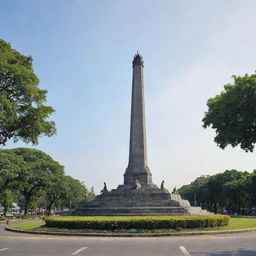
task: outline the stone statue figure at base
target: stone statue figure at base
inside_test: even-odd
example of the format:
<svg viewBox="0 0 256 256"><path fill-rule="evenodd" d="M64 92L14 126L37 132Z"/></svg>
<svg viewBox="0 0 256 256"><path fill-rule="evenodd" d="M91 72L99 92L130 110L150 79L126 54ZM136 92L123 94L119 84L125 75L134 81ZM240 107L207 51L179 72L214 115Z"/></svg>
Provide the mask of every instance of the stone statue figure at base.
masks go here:
<svg viewBox="0 0 256 256"><path fill-rule="evenodd" d="M104 183L104 186L102 190L101 189L101 193L109 192L108 191L107 186L105 181Z"/></svg>
<svg viewBox="0 0 256 256"><path fill-rule="evenodd" d="M172 192L172 194L178 194L178 192L176 188L176 186L175 186Z"/></svg>
<svg viewBox="0 0 256 256"><path fill-rule="evenodd" d="M141 188L141 185L137 179L135 180L134 189L136 189L136 190Z"/></svg>
<svg viewBox="0 0 256 256"><path fill-rule="evenodd" d="M161 183L160 189L164 190L165 189L164 186L164 179Z"/></svg>

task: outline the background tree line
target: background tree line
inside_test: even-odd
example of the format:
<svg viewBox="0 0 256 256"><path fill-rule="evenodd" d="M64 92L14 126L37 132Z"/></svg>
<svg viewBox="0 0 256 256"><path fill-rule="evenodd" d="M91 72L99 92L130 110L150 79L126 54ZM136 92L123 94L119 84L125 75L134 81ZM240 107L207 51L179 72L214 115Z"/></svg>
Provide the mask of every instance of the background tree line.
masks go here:
<svg viewBox="0 0 256 256"><path fill-rule="evenodd" d="M190 201L191 205L201 206L202 208L206 209L215 213L221 213L225 212L233 214L237 213L240 214L245 214L249 212L252 207L256 206L256 169L251 173L234 170L226 170L225 172L216 174L215 175L201 176L196 179L188 185L183 186L178 190L182 197Z"/></svg>
<svg viewBox="0 0 256 256"><path fill-rule="evenodd" d="M0 202L4 208L5 214L11 206L12 202L17 202L24 210L24 214L28 213L29 208L46 209L49 214L53 206L57 207L58 209L71 208L77 207L79 203L92 200L95 196L93 191L88 191L85 185L78 180L71 177L64 173L64 167L57 162L53 160L50 156L39 150L26 148L18 148L14 149L4 149L0 150Z"/></svg>

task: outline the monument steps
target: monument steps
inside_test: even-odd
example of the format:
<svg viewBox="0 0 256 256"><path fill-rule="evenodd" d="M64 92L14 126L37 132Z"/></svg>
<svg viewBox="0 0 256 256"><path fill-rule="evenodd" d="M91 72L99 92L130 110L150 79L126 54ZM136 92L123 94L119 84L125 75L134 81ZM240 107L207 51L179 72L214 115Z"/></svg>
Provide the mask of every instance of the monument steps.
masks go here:
<svg viewBox="0 0 256 256"><path fill-rule="evenodd" d="M152 216L156 215L163 216L188 215L206 215L210 213L198 207L191 207L188 201L181 198L179 194L174 194L170 193L165 189L160 189L155 186L146 186L140 190L125 186L120 187L110 192L106 191L100 195L98 195L94 201L86 203L79 208L72 212L72 215L101 216Z"/></svg>
<svg viewBox="0 0 256 256"><path fill-rule="evenodd" d="M88 208L78 209L72 214L77 216L81 215L92 216L156 216L154 215L161 216L166 216L187 215L193 215L197 212L197 215L207 215L207 211L197 211L200 209L194 209L192 212L190 208L176 207L111 207L109 208ZM194 207L189 207L192 208Z"/></svg>

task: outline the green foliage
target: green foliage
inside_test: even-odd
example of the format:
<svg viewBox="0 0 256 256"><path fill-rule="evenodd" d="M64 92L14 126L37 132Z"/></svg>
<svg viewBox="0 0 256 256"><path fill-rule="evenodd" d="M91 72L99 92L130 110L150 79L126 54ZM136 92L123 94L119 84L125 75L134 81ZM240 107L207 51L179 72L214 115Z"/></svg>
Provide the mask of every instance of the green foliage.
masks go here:
<svg viewBox="0 0 256 256"><path fill-rule="evenodd" d="M73 178L70 176L65 176L64 178L65 190L65 194L63 198L64 202L64 205L70 209L73 208L77 207L79 203L88 201L89 200L93 198L93 194L87 190L87 189L83 183L78 180Z"/></svg>
<svg viewBox="0 0 256 256"><path fill-rule="evenodd" d="M86 229L107 230L130 229L143 229L147 230L158 229L172 229L189 228L210 227L223 226L228 224L230 217L226 215L209 215L205 216L153 216L131 217L52 217L46 218L45 222L47 227L53 227L73 229Z"/></svg>
<svg viewBox="0 0 256 256"><path fill-rule="evenodd" d="M216 213L219 212L221 213L226 211L230 213L235 213L244 214L251 208L256 205L255 195L256 197L256 190L255 186L256 180L256 171L250 174L247 172L242 172L235 170L226 170L225 172L216 174L211 176L203 176L198 178L190 184L182 186L179 190L179 192L182 196L184 198L190 201L193 206L196 198L196 205L199 205L208 210Z"/></svg>
<svg viewBox="0 0 256 256"><path fill-rule="evenodd" d="M45 192L44 196L47 202L47 210L50 215L50 211L53 204L57 204L61 201L63 202L63 206L65 206L71 209L77 207L80 202L81 202L87 201L87 197L91 194L87 189L85 185L78 180L71 177L72 176L60 175L56 175L51 177L49 181L47 190Z"/></svg>
<svg viewBox="0 0 256 256"><path fill-rule="evenodd" d="M56 175L52 175L49 179L48 183L47 188L44 193L44 198L46 199L47 205L47 211L49 215L51 212L52 205L55 203L55 204L60 200L64 198L65 198L67 192L66 183L64 182L65 176L61 173L60 173Z"/></svg>
<svg viewBox="0 0 256 256"><path fill-rule="evenodd" d="M18 225L13 226L11 227L19 229L24 230L32 230L42 226L43 224L44 226L44 221L42 220L39 220L35 221L22 223Z"/></svg>
<svg viewBox="0 0 256 256"><path fill-rule="evenodd" d="M76 207L81 202L87 201L95 195L88 191L84 184L70 176L66 176L64 172L64 168L57 162L53 160L50 156L39 150L24 148L18 148L16 149L10 149L0 150L0 191L1 195L0 199L0 203L7 206L9 202L15 200L25 207L25 214L28 214L28 207L37 208L47 208L49 214L53 205L57 206ZM11 191L13 196L11 201L9 195Z"/></svg>
<svg viewBox="0 0 256 256"><path fill-rule="evenodd" d="M256 74L250 75L246 74L244 77L237 76L233 76L234 80L234 84L228 84L224 86L224 90L221 94L217 95L213 98L210 98L207 103L208 109L203 119L203 128L210 126L217 131L214 140L220 148L224 149L229 144L234 147L238 145L245 151L253 151L256 140Z"/></svg>
<svg viewBox="0 0 256 256"><path fill-rule="evenodd" d="M7 220L6 219L6 217L4 216L0 216L0 222L3 221Z"/></svg>
<svg viewBox="0 0 256 256"><path fill-rule="evenodd" d="M55 111L52 107L43 105L46 101L46 95L47 91L39 89L38 85L39 81L33 70L32 63L32 58L23 55L11 48L10 44L6 43L4 40L0 40L0 144L4 144L12 138L15 142L21 140L27 143L31 142L34 144L38 144L38 136L43 135L52 136L56 133L54 121L47 121L48 117Z"/></svg>
<svg viewBox="0 0 256 256"><path fill-rule="evenodd" d="M4 213L5 217L6 215L9 211L12 205L13 200L14 196L12 192L13 191L7 190L5 190L1 195L0 201L2 205L4 208Z"/></svg>
<svg viewBox="0 0 256 256"><path fill-rule="evenodd" d="M20 156L18 156L11 151L9 150L1 150L0 148L0 193L4 193L5 190L9 188L14 182L18 180L21 175L28 169L28 166L23 160Z"/></svg>
<svg viewBox="0 0 256 256"><path fill-rule="evenodd" d="M91 187L90 191L87 192L86 198L86 202L88 202L94 200L96 196L95 194L94 187Z"/></svg>
<svg viewBox="0 0 256 256"><path fill-rule="evenodd" d="M28 207L34 197L35 198L40 194L44 188L46 189L51 183L54 176L62 175L64 174L63 167L59 163L55 161L48 155L41 151L34 149L20 148L9 150L19 157L21 157L28 167L20 176L18 180L14 185L14 189L20 191L24 197L25 201L25 215L28 211Z"/></svg>

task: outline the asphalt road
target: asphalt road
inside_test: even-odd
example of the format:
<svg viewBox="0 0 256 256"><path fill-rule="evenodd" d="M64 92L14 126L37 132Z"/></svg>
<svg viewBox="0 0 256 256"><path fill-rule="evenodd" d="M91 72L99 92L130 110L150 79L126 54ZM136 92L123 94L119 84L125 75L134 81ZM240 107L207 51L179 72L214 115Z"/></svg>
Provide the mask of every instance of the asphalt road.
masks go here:
<svg viewBox="0 0 256 256"><path fill-rule="evenodd" d="M178 237L132 238L104 238L60 236L36 235L25 234L9 232L4 230L4 225L0 224L0 256L70 256L74 255L83 256L185 256L210 256L229 255L256 256L256 232L227 235L201 236Z"/></svg>

